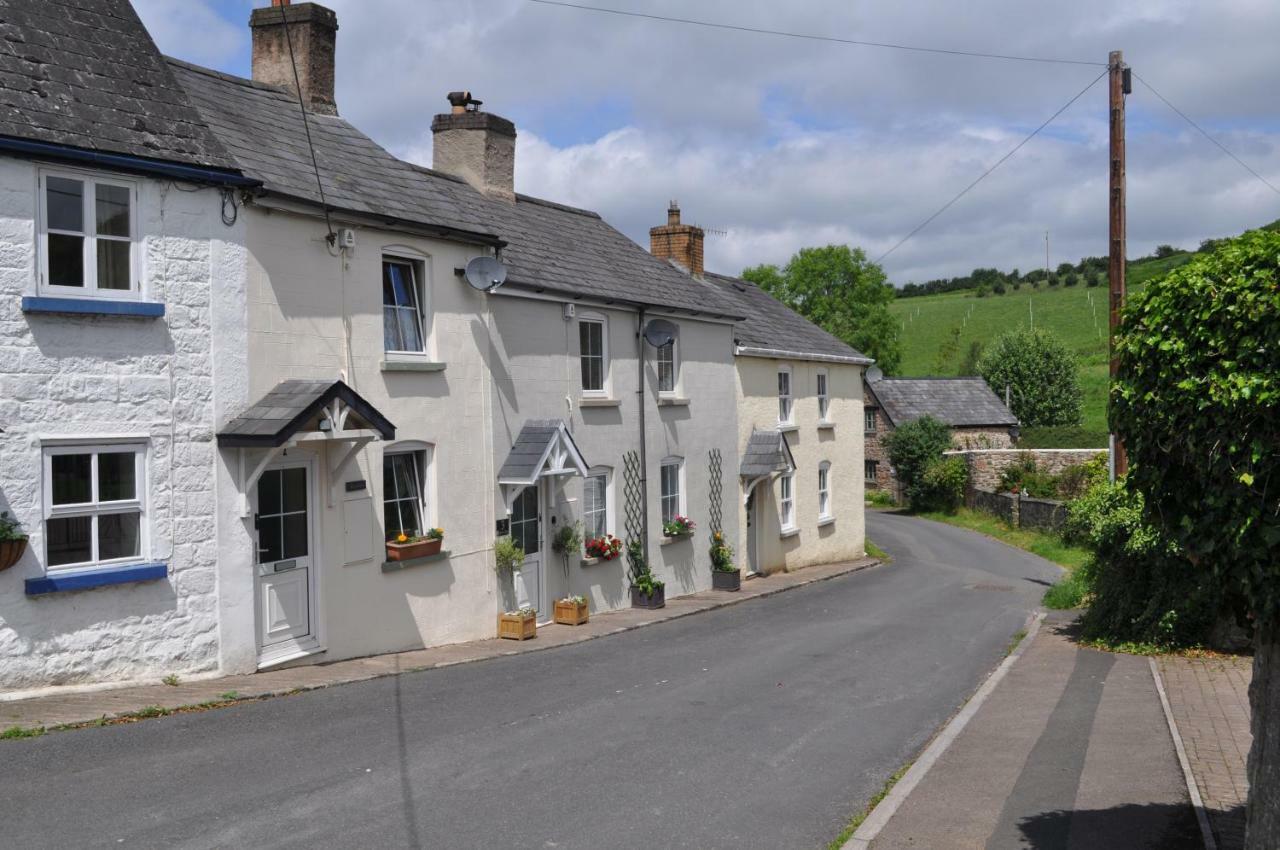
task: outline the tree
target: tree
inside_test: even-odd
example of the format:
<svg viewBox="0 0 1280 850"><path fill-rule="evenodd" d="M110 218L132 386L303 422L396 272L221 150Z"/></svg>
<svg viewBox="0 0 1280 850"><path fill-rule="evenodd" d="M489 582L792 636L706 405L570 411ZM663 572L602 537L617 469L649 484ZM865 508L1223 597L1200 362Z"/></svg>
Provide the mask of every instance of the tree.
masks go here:
<svg viewBox="0 0 1280 850"><path fill-rule="evenodd" d="M1257 643L1250 694L1254 737L1248 763L1250 782L1246 845L1251 850L1280 847L1280 450L1280 234L1255 230L1222 243L1139 292L1125 312L1118 342L1119 372L1111 393L1111 423L1124 442L1132 462L1129 480L1144 496L1146 518L1183 546L1190 560L1219 580L1237 615L1253 621Z"/></svg>
<svg viewBox="0 0 1280 850"><path fill-rule="evenodd" d="M984 353L978 365L978 372L997 393L1003 395L1006 386L1011 387L1011 408L1023 428L1040 426L1077 425L1081 423L1081 404L1082 394L1079 384L1076 358L1055 336L1043 330L1029 330L1020 328L999 336Z"/></svg>
<svg viewBox="0 0 1280 850"><path fill-rule="evenodd" d="M888 456L907 499L916 508L919 502L926 497L925 473L931 464L941 459L943 453L952 447L951 432L947 425L931 416L925 415L900 426L886 437Z"/></svg>
<svg viewBox="0 0 1280 850"><path fill-rule="evenodd" d="M766 264L744 270L742 277L755 283L785 304L854 348L873 358L886 374L893 374L900 365L902 354L899 323L890 313L888 307L894 297L894 291L880 266L868 260L863 250L838 245L800 249L783 269Z"/></svg>
<svg viewBox="0 0 1280 850"><path fill-rule="evenodd" d="M1153 256L1158 259L1166 258L1174 255L1180 253L1180 249L1168 244L1157 245L1154 251Z"/></svg>

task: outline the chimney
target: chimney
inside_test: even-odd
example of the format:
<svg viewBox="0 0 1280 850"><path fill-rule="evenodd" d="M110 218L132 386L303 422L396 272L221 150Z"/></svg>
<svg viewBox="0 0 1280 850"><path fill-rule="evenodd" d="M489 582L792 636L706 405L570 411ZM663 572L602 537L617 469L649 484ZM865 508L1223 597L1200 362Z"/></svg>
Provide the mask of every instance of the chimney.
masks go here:
<svg viewBox="0 0 1280 850"><path fill-rule="evenodd" d="M337 115L334 88L336 33L338 28L336 13L325 7L310 1L294 5L288 0L272 0L272 7L253 9L249 23L252 34L252 77L254 81L287 88L296 92L300 87L303 102L308 112L327 115Z"/></svg>
<svg viewBox="0 0 1280 850"><path fill-rule="evenodd" d="M451 113L435 115L432 123L433 141L433 168L461 178L478 190L490 196L515 202L514 175L516 128L511 121L496 115L480 111L481 101L472 98L469 91L450 92Z"/></svg>
<svg viewBox="0 0 1280 850"><path fill-rule="evenodd" d="M677 202L673 200L669 205L666 225L650 228L651 253L659 258L671 260L695 277L702 277L704 273L704 229L693 225L681 224L680 212Z"/></svg>

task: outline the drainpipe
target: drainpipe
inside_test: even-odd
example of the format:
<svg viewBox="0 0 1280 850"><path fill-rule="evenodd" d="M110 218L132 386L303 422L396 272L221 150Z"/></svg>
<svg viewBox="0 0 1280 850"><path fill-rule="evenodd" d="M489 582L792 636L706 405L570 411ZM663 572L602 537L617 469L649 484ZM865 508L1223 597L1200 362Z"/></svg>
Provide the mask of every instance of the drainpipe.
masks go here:
<svg viewBox="0 0 1280 850"><path fill-rule="evenodd" d="M637 331L638 389L640 439L639 443L640 483L642 506L641 518L642 524L642 546L646 564L649 563L648 529L649 525L647 489L647 455L646 404L647 398L645 368L645 341L643 333L645 324L645 306L639 307Z"/></svg>

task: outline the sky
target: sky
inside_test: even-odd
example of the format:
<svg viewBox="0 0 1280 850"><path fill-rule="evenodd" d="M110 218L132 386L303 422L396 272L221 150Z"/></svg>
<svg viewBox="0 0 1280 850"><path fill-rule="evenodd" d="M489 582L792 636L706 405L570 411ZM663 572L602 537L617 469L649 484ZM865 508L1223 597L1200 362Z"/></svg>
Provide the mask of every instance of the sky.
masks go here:
<svg viewBox="0 0 1280 850"><path fill-rule="evenodd" d="M783 264L801 247L839 243L862 248L875 260L986 170L1103 71L1103 66L1003 61L820 42L641 19L515 0L330 0L339 20L335 95L342 115L396 155L430 166L432 115L447 111L446 92L465 89L517 125L516 190L596 211L643 246L674 198L688 221L707 227L706 268L730 274L759 263ZM1280 6L1275 0L1076 0L1050 3L1021 0L791 0L582 0L615 9L867 41L1106 63L1109 50L1120 49L1136 73L1274 185L1280 188L1280 60L1275 52ZM895 284L965 274L977 266L1027 270L1044 265L1047 230L1051 264L1107 253L1108 157L1107 91L1105 78L961 200L882 261ZM1188 247L1280 218L1280 196L1211 144L1137 80L1127 103L1129 256L1142 256L1161 243ZM132 0L156 42L169 55L235 74L250 76L249 13L264 0Z"/></svg>

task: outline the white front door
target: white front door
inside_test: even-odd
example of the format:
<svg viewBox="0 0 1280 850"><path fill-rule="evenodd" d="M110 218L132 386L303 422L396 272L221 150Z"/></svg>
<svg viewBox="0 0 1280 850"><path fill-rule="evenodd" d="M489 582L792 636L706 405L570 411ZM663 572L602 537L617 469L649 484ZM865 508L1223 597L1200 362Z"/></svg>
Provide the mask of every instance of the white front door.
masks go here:
<svg viewBox="0 0 1280 850"><path fill-rule="evenodd" d="M260 664L315 647L313 576L313 511L308 464L302 462L268 468L262 475L257 485L255 522L257 533L257 614Z"/></svg>
<svg viewBox="0 0 1280 850"><path fill-rule="evenodd" d="M525 551L525 559L522 567L514 579L517 606L535 608L539 613L539 622L550 618L551 613L545 599L545 585L541 504L539 484L524 488L516 498L512 507L510 527L512 540Z"/></svg>
<svg viewBox="0 0 1280 850"><path fill-rule="evenodd" d="M746 549L748 573L759 573L757 547L757 510L758 506L757 491L760 485L754 485L747 498L746 507Z"/></svg>

